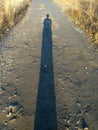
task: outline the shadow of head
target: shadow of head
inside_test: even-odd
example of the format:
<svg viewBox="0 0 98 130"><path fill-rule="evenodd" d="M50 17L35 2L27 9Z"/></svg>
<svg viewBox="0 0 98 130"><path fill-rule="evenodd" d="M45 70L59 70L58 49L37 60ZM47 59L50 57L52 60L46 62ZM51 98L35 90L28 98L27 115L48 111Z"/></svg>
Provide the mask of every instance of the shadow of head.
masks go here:
<svg viewBox="0 0 98 130"><path fill-rule="evenodd" d="M46 15L47 19L49 18L49 14Z"/></svg>

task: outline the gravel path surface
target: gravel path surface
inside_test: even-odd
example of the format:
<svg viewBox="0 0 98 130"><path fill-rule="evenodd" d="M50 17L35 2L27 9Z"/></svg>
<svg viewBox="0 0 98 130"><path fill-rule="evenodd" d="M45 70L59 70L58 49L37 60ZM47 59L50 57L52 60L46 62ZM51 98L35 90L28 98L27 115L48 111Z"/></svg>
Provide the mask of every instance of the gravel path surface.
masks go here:
<svg viewBox="0 0 98 130"><path fill-rule="evenodd" d="M97 130L98 126L98 66L98 51L89 41L83 32L79 29L74 26L70 19L63 14L58 7L54 4L52 0L42 0L40 1L32 0L32 4L28 10L26 15L22 21L13 28L10 32L6 39L2 39L0 43L0 130ZM49 14L51 19L52 25L46 21L46 29L45 27L45 23L42 22L46 19L46 14ZM48 25L51 25L47 28L47 27Z"/></svg>

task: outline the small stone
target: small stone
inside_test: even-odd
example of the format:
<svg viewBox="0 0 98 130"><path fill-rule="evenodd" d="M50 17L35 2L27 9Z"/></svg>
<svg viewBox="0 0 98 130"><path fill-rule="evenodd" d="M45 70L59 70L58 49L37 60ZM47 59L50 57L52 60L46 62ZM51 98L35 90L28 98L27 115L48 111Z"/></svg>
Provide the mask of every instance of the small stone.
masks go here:
<svg viewBox="0 0 98 130"><path fill-rule="evenodd" d="M78 102L77 103L77 104L80 108L81 104Z"/></svg>
<svg viewBox="0 0 98 130"><path fill-rule="evenodd" d="M68 125L70 122L70 120L67 120Z"/></svg>
<svg viewBox="0 0 98 130"><path fill-rule="evenodd" d="M8 33L9 29L9 28L7 28L6 30Z"/></svg>
<svg viewBox="0 0 98 130"><path fill-rule="evenodd" d="M65 129L68 130L69 130L69 128Z"/></svg>
<svg viewBox="0 0 98 130"><path fill-rule="evenodd" d="M44 72L46 73L48 70L48 65L44 65Z"/></svg>
<svg viewBox="0 0 98 130"><path fill-rule="evenodd" d="M1 86L2 91L5 91L7 89L5 87Z"/></svg>
<svg viewBox="0 0 98 130"><path fill-rule="evenodd" d="M65 82L61 81L62 84L65 84L63 83Z"/></svg>
<svg viewBox="0 0 98 130"><path fill-rule="evenodd" d="M7 120L4 124L6 127L8 124Z"/></svg>
<svg viewBox="0 0 98 130"><path fill-rule="evenodd" d="M76 123L77 126L80 122L80 121L79 119Z"/></svg>
<svg viewBox="0 0 98 130"><path fill-rule="evenodd" d="M84 130L90 130L88 128L84 128Z"/></svg>
<svg viewBox="0 0 98 130"><path fill-rule="evenodd" d="M78 127L73 128L76 130L79 130Z"/></svg>
<svg viewBox="0 0 98 130"><path fill-rule="evenodd" d="M14 92L14 95L18 95L18 93L16 89Z"/></svg>
<svg viewBox="0 0 98 130"><path fill-rule="evenodd" d="M4 94L3 93L3 91L1 87L0 89L0 95Z"/></svg>
<svg viewBox="0 0 98 130"><path fill-rule="evenodd" d="M13 116L12 115L11 111L10 113L9 111L7 115L5 116L9 117Z"/></svg>
<svg viewBox="0 0 98 130"><path fill-rule="evenodd" d="M10 123L14 123L16 121L17 117L16 116L12 116L14 117L11 117L9 121Z"/></svg>
<svg viewBox="0 0 98 130"><path fill-rule="evenodd" d="M44 68L47 68L49 66L45 65L44 64Z"/></svg>
<svg viewBox="0 0 98 130"><path fill-rule="evenodd" d="M11 99L13 97L11 96L7 98Z"/></svg>
<svg viewBox="0 0 98 130"><path fill-rule="evenodd" d="M86 65L85 69L87 70L88 68Z"/></svg>
<svg viewBox="0 0 98 130"><path fill-rule="evenodd" d="M18 102L13 102L9 104L9 112L14 113L19 109L20 105Z"/></svg>
<svg viewBox="0 0 98 130"><path fill-rule="evenodd" d="M91 106L87 106L85 109L85 112L89 112L91 110Z"/></svg>
<svg viewBox="0 0 98 130"><path fill-rule="evenodd" d="M86 72L88 76L88 74L90 73Z"/></svg>
<svg viewBox="0 0 98 130"><path fill-rule="evenodd" d="M5 62L1 62L1 64L0 65L3 66L5 65Z"/></svg>
<svg viewBox="0 0 98 130"><path fill-rule="evenodd" d="M67 120L69 120L69 114L66 113L65 118Z"/></svg>

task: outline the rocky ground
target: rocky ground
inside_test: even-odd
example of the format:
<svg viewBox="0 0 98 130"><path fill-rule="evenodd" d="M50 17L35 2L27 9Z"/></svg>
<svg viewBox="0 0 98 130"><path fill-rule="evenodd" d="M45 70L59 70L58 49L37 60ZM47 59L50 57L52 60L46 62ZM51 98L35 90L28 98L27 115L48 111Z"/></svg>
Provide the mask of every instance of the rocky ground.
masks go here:
<svg viewBox="0 0 98 130"><path fill-rule="evenodd" d="M89 41L85 35L82 30L74 26L70 19L69 20L52 1L45 0L37 1L33 0L33 5L31 5L24 19L12 30L10 32L6 39L2 39L0 42L0 106L0 130L64 130L97 130L98 126L98 87L98 50L91 44L89 44ZM44 34L43 29L43 21L47 14L49 14L52 21L52 36ZM40 126L40 128L37 127Z"/></svg>

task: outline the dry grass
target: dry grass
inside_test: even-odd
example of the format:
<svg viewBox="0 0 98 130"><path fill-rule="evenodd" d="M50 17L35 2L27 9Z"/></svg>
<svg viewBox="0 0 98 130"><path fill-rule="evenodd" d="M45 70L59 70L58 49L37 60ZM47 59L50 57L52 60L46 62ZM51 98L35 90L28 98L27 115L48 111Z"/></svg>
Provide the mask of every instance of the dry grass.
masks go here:
<svg viewBox="0 0 98 130"><path fill-rule="evenodd" d="M65 9L66 14L72 18L75 24L76 24L82 28L87 34L92 41L98 45L98 0L89 0L91 1L87 0L55 0L58 5L60 5L64 12L64 8Z"/></svg>
<svg viewBox="0 0 98 130"><path fill-rule="evenodd" d="M10 28L15 25L20 18L25 14L25 10L26 10L29 4L30 0L0 0L0 37L6 32L7 28Z"/></svg>

